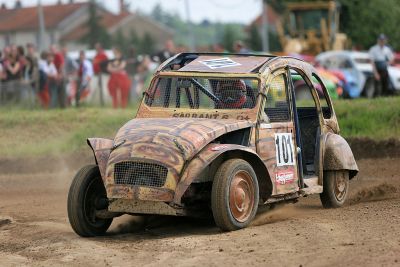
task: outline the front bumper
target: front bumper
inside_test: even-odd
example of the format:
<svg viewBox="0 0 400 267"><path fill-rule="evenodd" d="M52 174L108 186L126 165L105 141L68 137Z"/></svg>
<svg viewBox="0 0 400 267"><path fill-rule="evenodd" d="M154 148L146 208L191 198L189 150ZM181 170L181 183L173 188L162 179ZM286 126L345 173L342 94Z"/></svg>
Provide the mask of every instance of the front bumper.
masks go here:
<svg viewBox="0 0 400 267"><path fill-rule="evenodd" d="M147 201L140 200L118 199L112 199L109 204L108 211L113 212L118 212L136 214L150 214L169 215L174 216L185 215L184 210L175 208L163 202Z"/></svg>
<svg viewBox="0 0 400 267"><path fill-rule="evenodd" d="M135 186L127 185L123 185L110 184L106 187L108 199L123 199L134 200L166 202L172 202L174 195L174 191L168 188L158 188Z"/></svg>

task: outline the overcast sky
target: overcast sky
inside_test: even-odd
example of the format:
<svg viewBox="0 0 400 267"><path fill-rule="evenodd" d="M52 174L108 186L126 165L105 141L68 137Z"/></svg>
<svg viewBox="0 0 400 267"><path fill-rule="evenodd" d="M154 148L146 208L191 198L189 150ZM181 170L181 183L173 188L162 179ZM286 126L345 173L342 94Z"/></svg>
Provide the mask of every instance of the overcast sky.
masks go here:
<svg viewBox="0 0 400 267"><path fill-rule="evenodd" d="M205 19L216 22L234 22L249 23L260 13L261 7L261 0L187 0L189 4L189 9L192 21L199 22ZM163 9L180 14L182 18L186 19L185 8L185 0L124 0L127 2L132 4L130 6L133 11L138 10L142 11L144 13L149 13L157 3L160 3ZM119 0L109 0L103 1L97 0L103 3L111 10L117 12L119 4ZM39 0L22 0L22 4L31 6L37 4ZM10 7L14 5L15 0L0 0L0 3L6 3ZM42 0L42 4L53 4L58 2L58 0ZM68 0L64 0L61 2L68 2ZM77 3L82 1L76 0Z"/></svg>

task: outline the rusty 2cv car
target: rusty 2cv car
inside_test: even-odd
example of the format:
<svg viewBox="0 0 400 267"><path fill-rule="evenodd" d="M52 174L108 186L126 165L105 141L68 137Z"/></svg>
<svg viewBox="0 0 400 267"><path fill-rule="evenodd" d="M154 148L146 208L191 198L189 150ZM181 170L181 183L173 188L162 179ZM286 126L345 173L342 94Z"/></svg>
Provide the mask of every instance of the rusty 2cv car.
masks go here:
<svg viewBox="0 0 400 267"><path fill-rule="evenodd" d="M159 66L139 106L136 117L120 128L113 140L98 138L90 138L86 141L93 151L96 164L83 167L76 175L71 185L68 197L68 215L71 226L78 235L86 237L105 234L114 217L124 214L150 214L184 216L194 216L213 215L216 225L227 231L240 229L249 225L261 205L274 205L279 202L295 202L301 196L319 193L322 204L325 208L334 208L342 206L348 193L349 180L357 174L358 168L349 145L339 134L339 127L331 101L324 85L313 67L307 63L295 58L258 55L195 53L182 53L168 60ZM308 96L296 97L293 80L303 79L308 86ZM316 82L324 90L322 98L316 91Z"/></svg>

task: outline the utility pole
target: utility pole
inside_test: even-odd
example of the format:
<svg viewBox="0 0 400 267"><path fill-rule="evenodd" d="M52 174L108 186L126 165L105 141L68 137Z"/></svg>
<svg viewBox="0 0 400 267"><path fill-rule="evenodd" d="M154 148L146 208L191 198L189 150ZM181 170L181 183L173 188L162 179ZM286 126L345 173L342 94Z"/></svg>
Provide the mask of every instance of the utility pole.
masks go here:
<svg viewBox="0 0 400 267"><path fill-rule="evenodd" d="M185 6L185 10L187 18L187 26L189 37L189 44L190 52L194 52L195 50L195 39L193 31L193 26L191 22L190 11L189 4L189 0L185 0L184 2Z"/></svg>
<svg viewBox="0 0 400 267"><path fill-rule="evenodd" d="M262 8L262 28L261 26L262 32L261 31L262 41L262 48L264 52L269 52L269 43L268 24L268 15L267 13L268 9L267 0L261 0Z"/></svg>
<svg viewBox="0 0 400 267"><path fill-rule="evenodd" d="M38 16L39 30L38 47L38 51L43 51L45 48L46 43L45 40L45 20L43 12L43 8L41 2L41 0L38 0Z"/></svg>

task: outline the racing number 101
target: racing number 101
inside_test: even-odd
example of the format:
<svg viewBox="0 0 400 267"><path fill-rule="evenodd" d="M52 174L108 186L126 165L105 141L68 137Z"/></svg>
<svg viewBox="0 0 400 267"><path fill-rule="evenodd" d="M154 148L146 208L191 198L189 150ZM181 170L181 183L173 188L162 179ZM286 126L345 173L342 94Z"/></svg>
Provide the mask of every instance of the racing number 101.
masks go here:
<svg viewBox="0 0 400 267"><path fill-rule="evenodd" d="M290 133L278 133L276 134L275 134L276 156L277 162L277 166L292 165L294 165L293 151L293 147L292 134Z"/></svg>

